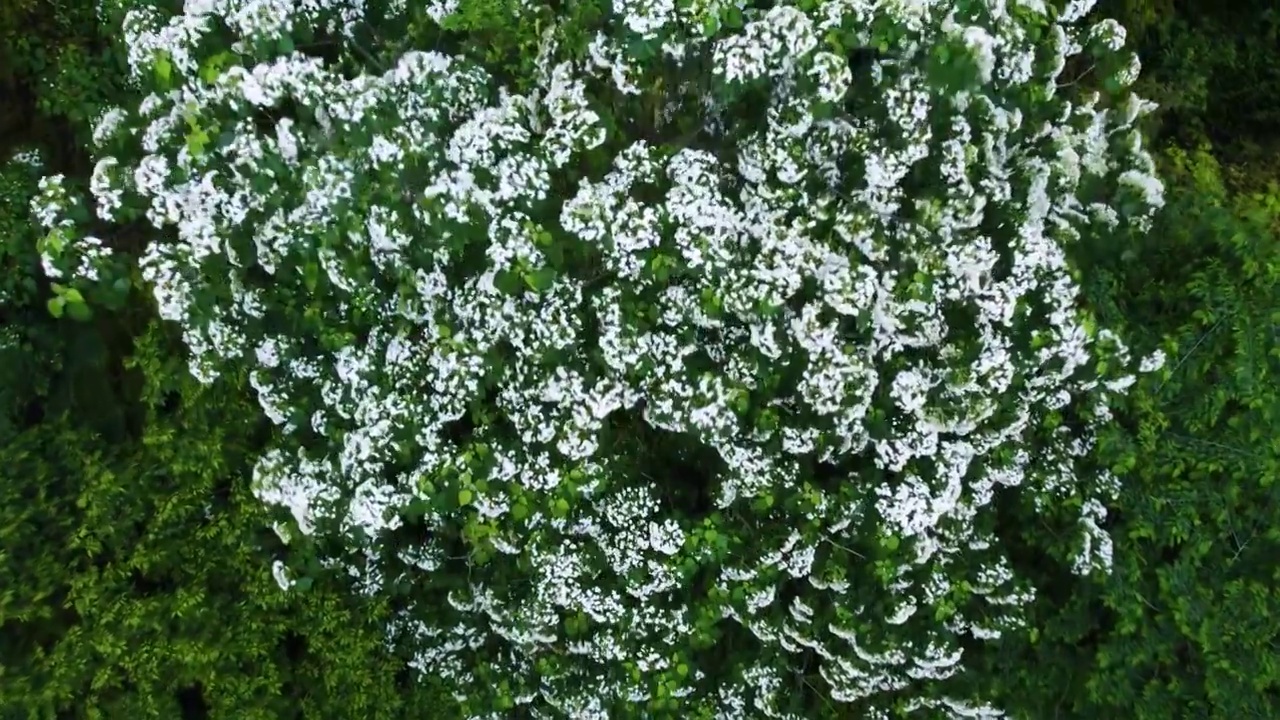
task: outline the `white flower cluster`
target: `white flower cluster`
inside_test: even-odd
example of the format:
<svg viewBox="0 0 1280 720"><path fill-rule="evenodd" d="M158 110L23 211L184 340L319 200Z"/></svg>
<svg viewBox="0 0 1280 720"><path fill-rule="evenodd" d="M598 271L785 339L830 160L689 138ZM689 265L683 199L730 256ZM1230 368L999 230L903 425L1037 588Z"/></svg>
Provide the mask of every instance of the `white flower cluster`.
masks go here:
<svg viewBox="0 0 1280 720"><path fill-rule="evenodd" d="M142 261L163 316L182 324L198 376L211 381L225 364L249 368L264 411L298 441L261 459L254 482L261 499L291 510L298 534L346 538L365 558L337 560L371 593L409 584L414 598L393 630L419 642L414 667L447 678L471 707L488 695L542 717L606 717L629 702L719 717L801 717L788 707L803 656L830 701L855 704L866 717L888 717L893 697L926 716L997 717L997 710L946 690L962 667L961 638L989 639L1016 625L1034 590L1018 579L992 531L993 498L1014 489L1046 510L1080 506L1077 572L1106 569L1111 544L1100 526L1115 479L1078 473L1109 399L1133 381L1124 344L1082 317L1064 249L1082 234L1145 226L1162 196L1133 121L1149 104L1106 109L1096 96L1077 104L1052 93L1066 54L1094 33L1036 3L977 2L970 18L942 0L829 0L757 11L740 2L625 1L579 58L548 29L530 95L495 86L485 69L433 51L406 50L392 66L355 74L296 51L267 56L259 43L304 27L350 35L365 11L360 0L202 0L171 20L138 10L124 23L132 63L142 78L159 52L180 79L124 118L109 114L95 136L102 144L136 132L137 156L100 159L92 189L103 217L135 204L163 234ZM673 67L723 94L688 111L705 113L705 140L691 145L621 135L609 104L652 94L658 65ZM227 70L201 73L213 28L243 38ZM872 46L892 27L895 47L868 67L854 67L833 36ZM929 58L958 42L973 56L973 77L940 77ZM1045 74L1027 24L1053 25L1056 72ZM734 638L728 669L713 672L706 646ZM1113 210L1125 187L1137 190L1137 212ZM699 482L710 486L707 504L680 500ZM605 152L607 169L584 174L582 163ZM703 459L664 465L663 453Z"/></svg>
<svg viewBox="0 0 1280 720"><path fill-rule="evenodd" d="M79 279L93 283L100 279L101 271L114 257L114 252L95 236L76 236L74 232L76 222L71 218L72 208L76 206L76 199L65 185L65 177L61 174L43 177L39 183L39 193L31 201L31 209L37 221L48 233L38 245L45 275L55 281Z"/></svg>

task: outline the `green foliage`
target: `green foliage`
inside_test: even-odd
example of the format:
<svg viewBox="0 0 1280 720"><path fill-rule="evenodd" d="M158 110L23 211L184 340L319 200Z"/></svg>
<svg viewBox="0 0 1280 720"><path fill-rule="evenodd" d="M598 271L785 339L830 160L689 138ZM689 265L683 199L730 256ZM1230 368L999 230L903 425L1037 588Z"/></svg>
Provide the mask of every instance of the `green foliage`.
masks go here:
<svg viewBox="0 0 1280 720"><path fill-rule="evenodd" d="M1276 717L1280 710L1280 664L1275 643L1280 634L1280 599L1275 593L1280 536L1273 513L1280 502L1280 332L1280 187L1273 183L1267 193L1226 195L1214 158L1204 148L1192 154L1171 151L1168 173L1180 189L1163 221L1136 251L1138 272L1128 272L1119 308L1138 327L1172 336L1178 348L1168 379L1134 399L1134 443L1125 449L1142 459L1128 479L1122 519L1115 531L1123 553L1105 600L1116 622L1110 641L1099 648L1098 663L1104 673L1090 681L1090 695L1103 709L1127 709L1137 717L1169 717L1189 712L1198 717L1233 718Z"/></svg>
<svg viewBox="0 0 1280 720"><path fill-rule="evenodd" d="M54 168L63 169L85 155L82 148L88 140L92 123L102 110L126 91L122 81L123 58L99 32L99 8L107 3L84 0L45 2L41 0L8 0L0 5L0 98L0 156L6 157L13 148L36 142L43 148Z"/></svg>
<svg viewBox="0 0 1280 720"><path fill-rule="evenodd" d="M1165 153L1165 175L1171 186L1168 205L1150 234L1122 252L1092 247L1089 295L1104 317L1121 320L1149 347L1171 340L1176 347L1164 376L1140 383L1100 450L1099 459L1128 470L1112 532L1116 540L1114 573L1102 585L1066 585L1061 578L1042 577L1048 597L1041 605L1032 644L1007 643L1001 674L1011 699L1026 717L1222 718L1274 718L1280 711L1280 597L1275 592L1280 536L1273 517L1280 504L1280 244L1280 185L1263 194L1235 195L1223 185L1223 172L1207 147L1188 153L1175 149Z"/></svg>
<svg viewBox="0 0 1280 720"><path fill-rule="evenodd" d="M35 250L35 230L30 222L27 204L35 192L39 168L27 163L9 162L0 167L0 308L0 442L4 442L17 431L13 420L24 415L29 403L48 392L49 371L55 369L62 355L60 337L34 320L33 313L43 312L36 301L41 296L39 258Z"/></svg>
<svg viewBox="0 0 1280 720"><path fill-rule="evenodd" d="M420 717L422 707L448 708L435 689L400 682L403 661L387 653L380 622L384 609L361 603L341 580L301 593L283 594L269 572L279 544L248 487L249 467L265 437L253 395L235 381L207 389L192 380L175 340L161 328L145 295L134 294L126 307L96 305L74 288L50 284L43 276L29 205L44 167L24 160L0 165L0 508L0 718L239 718ZM97 39L94 3L18 2L0 4L0 96L0 152L30 147L77 183L88 181L84 147L92 118L120 93L118 58Z"/></svg>
<svg viewBox="0 0 1280 720"><path fill-rule="evenodd" d="M49 419L21 433L0 451L0 498L3 502L0 615L5 627L0 646L5 681L0 684L0 706L36 718L71 712L75 717L134 718L214 717L233 718L412 717L414 707L439 706L440 698L396 686L401 662L384 653L379 608L356 603L350 590L337 583L302 593L282 594L269 572L276 543L258 503L248 492L249 463L264 437L250 399L232 385L206 389L190 378L165 334L156 325L140 336L128 364L146 420L139 438L129 443L107 443L71 415Z"/></svg>
<svg viewBox="0 0 1280 720"><path fill-rule="evenodd" d="M1273 141L1280 123L1280 65L1276 62L1280 39L1280 6L1270 0L1250 0L1228 3L1200 0L1177 2L1170 0L1101 0L1098 13L1118 19L1130 31L1130 44L1143 60L1143 76L1137 89L1161 105L1162 133L1191 146L1206 138L1234 152L1233 146L1251 140L1258 142Z"/></svg>
<svg viewBox="0 0 1280 720"><path fill-rule="evenodd" d="M268 571L278 546L248 485L249 469L266 436L255 420L261 413L241 383L204 388L191 380L177 345L151 321L152 307L137 293L123 312L78 302L43 281L28 206L39 171L22 163L7 163L0 175L0 718L451 718L438 689L400 681L403 662L384 651L379 620L387 608L358 603L340 580L322 575L308 590L282 595ZM1167 375L1139 385L1102 446L1098 461L1125 471L1125 487L1114 517L1116 572L1103 582L1077 581L1026 555L1019 565L1040 569L1029 635L1012 637L974 665L980 683L1023 718L1272 718L1280 716L1280 574L1277 570L1280 460L1280 291L1280 165L1273 144L1280 126L1280 12L1272 1L1103 0L1099 12L1121 19L1145 65L1138 91L1160 102L1159 135L1193 146L1210 137L1220 144L1165 154L1168 205L1151 234L1127 247L1083 247L1088 299L1105 323L1126 325L1142 350L1173 342ZM4 0L0 12L0 153L33 144L80 183L87 178L82 149L90 120L122 93L120 57L98 36L95 3ZM540 28L509 23L511 0L467 0L442 33L424 22L405 33L420 47L431 32L447 42L483 38L460 49L516 78L530 77ZM599 23L597 5L573 2L584 45ZM708 526L692 542L726 553L727 537ZM644 123L654 107L619 107L617 117ZM482 555L488 528L475 522L466 541ZM1005 538L1014 544L1055 530L1037 524ZM68 303L94 309L92 322L71 322ZM1216 158L1242 158L1251 142L1250 163L1222 167ZM698 643L718 646L701 617ZM474 492L463 486L455 500L468 505ZM536 290L547 279L532 274L523 280Z"/></svg>

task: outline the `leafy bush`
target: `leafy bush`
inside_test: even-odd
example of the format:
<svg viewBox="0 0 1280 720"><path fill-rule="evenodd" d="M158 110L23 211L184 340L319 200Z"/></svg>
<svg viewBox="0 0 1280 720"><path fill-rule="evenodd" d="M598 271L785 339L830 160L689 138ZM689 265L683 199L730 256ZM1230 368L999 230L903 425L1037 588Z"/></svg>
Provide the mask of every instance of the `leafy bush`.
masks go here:
<svg viewBox="0 0 1280 720"><path fill-rule="evenodd" d="M1147 272L1135 273L1118 297L1129 320L1152 333L1168 332L1179 344L1171 378L1144 396L1137 396L1138 451L1144 460L1129 481L1120 533L1129 559L1117 567L1107 600L1117 622L1112 642L1100 651L1100 665L1107 673L1094 681L1091 694L1105 708L1122 708L1153 719L1179 712L1214 718L1274 718L1280 709L1280 671L1275 646L1280 630L1274 558L1280 545L1273 515L1280 493L1274 482L1280 475L1280 344L1280 186L1273 182L1268 192L1233 196L1224 191L1214 158L1204 149L1191 154L1171 152L1168 171L1182 189L1150 240L1134 250Z"/></svg>
<svg viewBox="0 0 1280 720"><path fill-rule="evenodd" d="M112 0L78 0L48 3L40 0L10 0L0 5L0 94L6 101L0 108L0 157L7 157L14 149L33 144L41 147L48 161L55 170L69 170L80 156L91 125L106 105L123 100L123 67L100 32L99 14L109 8Z"/></svg>
<svg viewBox="0 0 1280 720"><path fill-rule="evenodd" d="M1280 360L1280 187L1249 195L1234 195L1223 185L1224 172L1206 147L1189 153L1174 148L1164 154L1164 175L1169 182L1168 201L1150 234L1121 249L1098 244L1088 249L1087 294L1108 320L1127 323L1138 347L1172 341L1168 374L1140 382L1100 443L1100 461L1128 463L1114 521L1116 567L1103 582L1082 584L1041 577L1041 586L1057 588L1031 611L1041 640L1032 646L1013 640L976 677L1006 680L1009 702L1022 717L1271 718L1280 710L1276 645L1279 634L1275 562L1280 534L1274 523L1280 473L1280 433L1277 373Z"/></svg>
<svg viewBox="0 0 1280 720"><path fill-rule="evenodd" d="M997 534L997 504L1011 504L1064 533L1037 544L1050 561L1082 575L1110 564L1110 538L1099 528L1116 484L1085 460L1111 401L1135 380L1125 343L1080 310L1064 245L1145 230L1162 190L1133 121L1151 107L1124 92L1137 68L1115 23L1080 26L1086 2L1058 15L1020 6L999 16L976 4L878 8L707 3L680 7L515 4L517 19L484 4L316 3L290 11L247 13L238 0L204 0L177 15L137 2L123 23L134 80L150 95L103 118L90 204L79 205L71 180L47 177L33 206L50 233L41 244L48 267L86 297L125 271L84 226L85 219L146 220L165 232L147 245L141 264L164 318L179 322L198 379L247 376L284 437L255 466L258 497L293 512L278 532L298 550L275 577L286 588L306 587L323 565L353 574L364 592L394 603L393 635L417 650L410 664L447 682L469 717L501 717L519 704L540 715L602 716L642 702L645 714L711 717L726 711L801 718L843 702L867 717L909 713L997 715L953 679L965 648L1018 628L1032 588L1013 572ZM1074 103L1053 90L1068 57L1084 50L1098 65L1106 94ZM498 36L494 53L446 51ZM536 37L497 30L497 23L541 29Z"/></svg>
<svg viewBox="0 0 1280 720"><path fill-rule="evenodd" d="M282 598L267 568L275 545L260 505L249 491L252 463L268 436L242 381L204 389L190 378L169 330L156 322L147 297L133 293L127 230L106 237L118 252L110 280L86 294L46 279L41 264L52 251L30 212L43 172L71 172L70 186L82 186L92 178L75 174L87 153L71 130L82 130L85 144L103 97L123 101L109 52L97 52L93 4L4 4L0 9L0 29L7 58L80 57L81 75L18 60L7 64L5 108L23 127L6 126L0 145L21 149L0 167L0 508L0 718L415 718L421 707L446 707L431 685L407 687L376 623L380 608L354 599L339 585Z"/></svg>
<svg viewBox="0 0 1280 720"><path fill-rule="evenodd" d="M61 338L31 316L39 318L45 313L37 299L43 297L39 255L35 248L38 229L31 222L29 204L35 193L37 182L43 171L41 154L28 149L21 156L0 166L0 247L0 443L12 437L28 414L34 413L33 402L49 393L49 373L57 369L63 354Z"/></svg>
<svg viewBox="0 0 1280 720"><path fill-rule="evenodd" d="M1280 6L1268 0L1225 3L1206 0L1101 0L1098 12L1118 19L1130 31L1135 48L1144 60L1144 75L1138 89L1161 105L1162 134L1190 147L1209 139L1218 144L1219 156L1235 156L1251 144L1261 144L1274 153L1280 114L1280 68L1276 61L1276 48L1280 46Z"/></svg>
<svg viewBox="0 0 1280 720"><path fill-rule="evenodd" d="M188 376L164 330L157 325L140 337L130 367L140 380L138 404L150 409L141 441L124 445L105 442L67 416L50 418L6 444L0 454L0 488L5 509L0 570L3 672L0 699L3 717L197 718L418 717L418 707L444 707L430 688L413 689L396 681L401 662L386 653L377 608L335 588L282 596L268 569L275 540L247 483L251 461L264 439L261 424L244 420L256 414L232 383L204 389Z"/></svg>
<svg viewBox="0 0 1280 720"><path fill-rule="evenodd" d="M805 371L819 364L778 318L839 315L818 272L774 310L736 301L788 271L812 271L761 232L747 246L755 265L688 255L696 224L673 199L715 186L733 223L745 208L788 203L789 243L835 230L830 217L806 229L813 197L840 192L846 219L867 204L865 148L890 156L911 144L882 93L922 64L902 63L911 33L869 17L819 39L849 67L850 94L804 107L822 85L786 85L787 72L741 88L715 78L708 43L769 16L743 4L684 3L708 25L665 23L648 38L600 3L527 4L496 0L433 4L390 18L381 2L345 36L322 13L259 46L232 48L228 28L214 21L185 75L182 56L135 56L143 91L173 87L199 103L154 135L170 174L150 194L161 197L214 168L215 199L240 184L266 200L196 263L202 206L157 207L188 223L152 242L148 273L169 267L193 292L174 305L197 352L195 369L221 373L208 387L188 376L185 349L154 321L136 263L153 230L98 219L113 186L124 190L112 220L147 220L133 176L143 125L121 75L127 51L101 42L95 3L0 3L1 81L0 146L24 150L0 172L0 718L287 718L512 716L514 702L536 704L633 686L647 702L613 716L698 716L753 679L782 701L745 712L831 718L946 699L1002 708L1015 718L1276 718L1276 503L1279 190L1274 156L1220 168L1221 147L1164 153L1165 205L1147 234L1141 206L1114 228L1079 223L1062 205L1073 193L1115 206L1116 172L1069 187L1054 164L1049 196L1077 231L1047 226L1097 319L1067 321L1116 331L1137 349L1169 351L1170 366L1139 377L1106 426L1090 425L1088 392L1057 414L1030 402L1035 418L1019 441L1034 457L1054 426L1097 440L1087 457L1070 459L1078 478L1109 471L1121 479L1117 496L1081 479L1078 498L1038 505L1045 478L1031 468L1021 488L998 490L974 521L1007 555L1013 586L1037 598L994 619L966 587L991 559L962 545L948 565L912 566L931 538L957 548L954 513L914 537L895 528L874 492L904 487L910 473L943 493L935 458L914 458L898 473L876 466L875 446L906 435L890 378L913 367L952 368L937 348L872 355L882 380L866 405L871 452L788 452L798 432L817 427L819 441L848 433L804 403ZM1207 137L1265 140L1274 124L1274 12L1269 5L1103 0L1099 12L1120 18L1146 62L1138 90L1161 101L1159 117L1183 141ZM386 365L364 374L365 411L403 389L397 445L371 448L383 469L335 473L379 419L350 412L356 393L333 375L387 340L386 327L407 330L402 346L486 363L473 392L456 395L433 468L422 462L431 375L418 364L391 378ZM695 348L685 377L748 392L731 438L653 410L673 384L649 367L618 374L600 343L605 308L635 323L623 338ZM455 181L476 105L501 104L528 135L506 140L492 167L542 162L546 199L484 196L496 180L480 161L469 214L449 219L438 204L413 208L441 164ZM983 93L1026 114L1009 147L1026 159L1060 151L1025 143L1031 119L1103 90L1099 107L1127 108L1113 81L1125 57L1068 57L1053 100L1005 79L970 96L971 147L985 160ZM441 105L363 106L414 50L444 52L478 90L424 147L396 123ZM628 404L602 419L595 458L576 471L555 448L518 444L518 431L574 429L573 410L594 398L566 395L533 418L514 389L600 388L611 378ZM834 170L797 140L791 159L808 177L793 187L778 180L778 156L762 183L735 165L740 147L772 148L780 126L813 114L815 128L858 129L868 146L839 155ZM324 60L331 86L269 107L229 108L204 92L251 93L244 74L292 51ZM868 226L891 260L845 257L851 268L900 269L875 302L894 307L921 282L938 294L956 273L912 266L924 251L874 216ZM315 488L273 481L264 462L257 493L297 491L311 536L286 521L288 568L273 560L285 552L249 483L257 458L296 470L295 450L322 472ZM606 129L603 143L548 171L546 131L564 118L545 90L582 84L585 111ZM1037 179L1024 169L1009 180L1013 196L984 208L1001 218L950 236L951 248L987 234L999 259L980 287L997 287L1021 248L1010 234ZM733 469L722 456L744 446L798 461L786 482L715 508ZM354 193L307 235L289 214L332 160L352 163ZM915 228L966 203L939 186L927 160L902 182L898 222ZM1115 539L1110 575L1071 573L1080 544L1079 509L1090 493L1111 511L1097 525ZM540 327L541 304L579 286L584 301L559 316L579 334L543 357L511 342ZM793 537L819 572L845 573L845 596L769 567L750 581L734 581ZM326 375L309 389L260 366L256 350L270 337L290 336ZM505 319L428 317L419 289L443 276L442 291L520 309ZM905 686L853 705L827 702L848 666ZM584 186L617 203L595 211L610 240L587 240L562 207ZM547 553L568 538L584 561L569 598L534 583L561 569ZM902 650L900 665L874 668L831 634L838 606L853 612L859 651ZM580 536L608 523L626 492L658 503L632 533ZM98 195L62 233L37 232L28 207L63 207L88 189ZM275 212L296 243L266 275L254 232ZM980 73L981 50L938 39L934 17L924 24L939 66ZM943 305L948 341L976 352L974 298ZM262 426L246 378L270 393L292 392L282 437ZM644 641L657 653L633 665L581 657L607 637ZM919 665L929 645L964 650L964 672L930 685ZM642 137L657 170L626 189L620 160ZM1019 6L1000 31L1052 38L1052 23ZM843 343L874 342L876 329L858 314L827 324ZM369 217L412 239L401 254L372 252ZM285 301L248 323L230 305L243 289ZM515 296L488 294L474 281L513 248L525 262L492 276ZM671 558L653 552L649 527L671 519L684 541ZM89 173L90 121L112 103L125 109L98 123L101 154L119 158ZM666 638L643 622L650 607L688 623L692 637ZM970 466L959 509L981 489L982 472L1007 457L999 448ZM638 627L605 623L590 599L617 598ZM946 103L933 99L930 148L953 134ZM772 323L783 352L767 357L744 335ZM668 177L691 158L706 158L715 183ZM1032 318L1017 319L1010 351L1025 361ZM764 577L774 603L752 614L744 603ZM366 152L398 147L413 163L362 162ZM412 568L424 547L443 555L433 576ZM378 489L410 499L378 519ZM645 556L628 577L611 560L635 548ZM980 166L966 177L982 193L1002 192ZM961 2L959 20L992 30L982 11ZM902 627L883 622L913 597L917 610ZM654 229L654 244L624 252L640 226ZM446 675L465 708L446 704L436 672ZM398 659L385 648L387 624L407 643ZM429 276L448 241L455 243L449 271ZM503 456L525 473L504 481L493 477ZM343 527L353 493L371 512ZM863 514L838 534L829 521L850 508ZM1054 57L1042 46L1032 67L1043 81ZM543 638L500 637L542 622ZM686 33L684 64L674 61L673 33ZM229 328L246 354L224 358ZM496 224L523 213L533 231ZM901 569L922 590L888 583ZM442 643L472 628L471 647ZM930 597L933 577L951 584L948 594ZM281 154L292 135L300 147L293 163ZM551 466L562 485L538 492ZM455 649L453 666L424 659ZM639 598L647 580L671 589ZM306 367L283 350L279 367ZM352 106L363 122L333 119ZM397 530L365 532L386 518ZM533 103L500 98L500 86Z"/></svg>

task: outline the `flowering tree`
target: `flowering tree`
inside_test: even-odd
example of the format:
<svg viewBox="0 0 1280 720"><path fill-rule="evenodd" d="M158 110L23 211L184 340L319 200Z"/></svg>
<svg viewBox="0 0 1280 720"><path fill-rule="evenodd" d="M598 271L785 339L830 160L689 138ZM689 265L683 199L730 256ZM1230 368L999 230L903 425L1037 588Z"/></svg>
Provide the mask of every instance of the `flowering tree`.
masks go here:
<svg viewBox="0 0 1280 720"><path fill-rule="evenodd" d="M1162 195L1134 121L1152 106L1124 91L1139 70L1116 23L1080 24L1092 2L1051 9L1039 1L807 0L764 7L738 0L584 2L189 0L180 14L129 1L122 30L142 102L102 117L92 207L101 220L146 219L156 229L140 263L164 317L182 325L195 375L210 383L227 368L250 372L264 411L283 429L281 445L259 461L253 482L262 501L289 509L280 534L323 564L350 572L365 592L394 594L403 610L388 635L413 647L412 666L452 682L469 717L557 716L804 717L839 704L862 717L999 715L955 682L965 647L1015 628L1035 590L1017 577L996 533L996 497L1012 496L1047 517L1071 516L1077 531L1059 556L1081 574L1107 568L1111 543L1100 526L1116 480L1082 468L1096 428L1137 370L1122 342L1081 310L1066 250L1083 233L1143 232ZM49 229L45 263L59 273L114 261L66 215L74 197L52 177L36 207ZM1108 93L1065 98L1063 69L1085 52ZM274 569L283 587L311 581L297 558ZM91 294L93 276L72 281Z"/></svg>

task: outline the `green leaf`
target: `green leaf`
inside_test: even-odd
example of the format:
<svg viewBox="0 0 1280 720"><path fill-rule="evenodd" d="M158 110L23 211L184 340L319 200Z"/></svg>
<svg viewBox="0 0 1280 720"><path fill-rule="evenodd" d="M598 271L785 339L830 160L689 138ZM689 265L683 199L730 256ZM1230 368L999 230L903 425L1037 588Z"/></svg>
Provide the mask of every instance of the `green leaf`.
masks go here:
<svg viewBox="0 0 1280 720"><path fill-rule="evenodd" d="M60 297L49 298L47 302L47 309L54 318L60 318L62 317L65 304L64 298Z"/></svg>
<svg viewBox="0 0 1280 720"><path fill-rule="evenodd" d="M234 56L230 52L223 51L212 56L205 61L201 66L199 73L202 80L209 84L215 83L228 63Z"/></svg>
<svg viewBox="0 0 1280 720"><path fill-rule="evenodd" d="M542 292L551 287L556 277L556 273L554 269L549 267L542 267L530 273L526 273L523 277L526 284L533 290L537 292Z"/></svg>
<svg viewBox="0 0 1280 720"><path fill-rule="evenodd" d="M173 66L167 53L159 52L154 65L154 71L157 82L163 89L168 89L171 84Z"/></svg>
<svg viewBox="0 0 1280 720"><path fill-rule="evenodd" d="M66 309L69 317L79 322L86 322L92 319L93 315L92 310L89 305L82 302L74 302L67 305Z"/></svg>
<svg viewBox="0 0 1280 720"><path fill-rule="evenodd" d="M519 280L515 272L507 271L498 272L494 280L494 284L497 289L506 294L512 295L516 295L520 292Z"/></svg>
<svg viewBox="0 0 1280 720"><path fill-rule="evenodd" d="M62 228L53 228L44 237L42 243L38 244L37 248L44 252L55 255L60 254L64 248L66 239L65 232Z"/></svg>
<svg viewBox="0 0 1280 720"><path fill-rule="evenodd" d="M186 146L193 157L201 157L204 153L205 146L209 143L210 139L208 132L201 128L197 127L185 137Z"/></svg>
<svg viewBox="0 0 1280 720"><path fill-rule="evenodd" d="M466 506L470 504L473 498L472 490L464 489L458 492L458 501L460 506Z"/></svg>
<svg viewBox="0 0 1280 720"><path fill-rule="evenodd" d="M317 286L319 278L319 266L313 262L305 262L303 266L303 275L304 285L309 292L314 292Z"/></svg>

